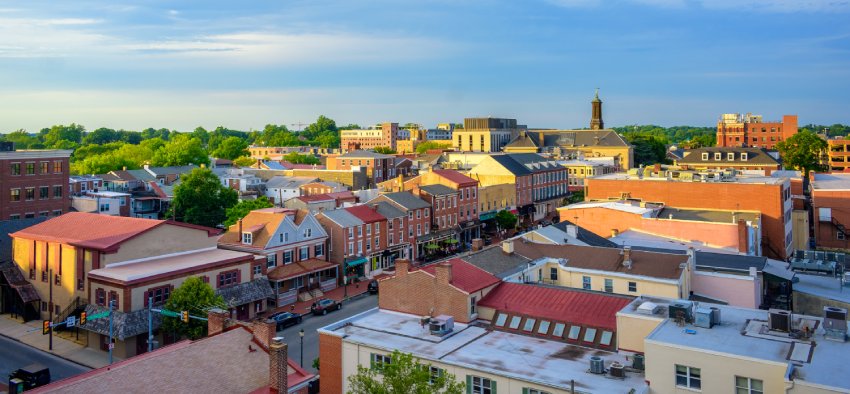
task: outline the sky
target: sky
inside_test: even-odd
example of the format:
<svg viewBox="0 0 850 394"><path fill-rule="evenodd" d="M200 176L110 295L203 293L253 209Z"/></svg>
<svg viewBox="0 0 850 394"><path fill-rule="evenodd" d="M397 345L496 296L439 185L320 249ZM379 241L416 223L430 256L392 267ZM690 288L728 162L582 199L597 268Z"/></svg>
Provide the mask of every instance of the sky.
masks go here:
<svg viewBox="0 0 850 394"><path fill-rule="evenodd" d="M639 124L713 126L721 113L752 112L773 121L785 114L799 114L800 124L850 124L850 0L405 0L143 1L123 4L119 1L0 1L0 133L23 129L33 132L55 124L81 123L89 130L104 127L138 130L149 127L185 130L223 126L239 130L260 129L267 124L284 124L294 130L324 114L340 124L369 125L385 121L418 123L427 127L477 116L510 117L531 127L587 127L594 90L599 87L606 127Z"/></svg>

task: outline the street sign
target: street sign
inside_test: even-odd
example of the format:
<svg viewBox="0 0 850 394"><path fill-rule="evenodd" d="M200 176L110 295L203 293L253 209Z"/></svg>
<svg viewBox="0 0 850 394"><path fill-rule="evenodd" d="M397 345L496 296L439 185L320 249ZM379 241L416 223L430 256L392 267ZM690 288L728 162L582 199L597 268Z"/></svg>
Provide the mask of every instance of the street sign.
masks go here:
<svg viewBox="0 0 850 394"><path fill-rule="evenodd" d="M159 311L164 316L179 318L183 318L182 317L180 313L167 310L163 310L165 309Z"/></svg>
<svg viewBox="0 0 850 394"><path fill-rule="evenodd" d="M102 313L98 313L92 314L87 316L87 320L92 320L101 318L105 318L109 316L109 312L100 312Z"/></svg>
<svg viewBox="0 0 850 394"><path fill-rule="evenodd" d="M110 349L108 350L113 350L114 348L114 343L109 343L108 348Z"/></svg>
<svg viewBox="0 0 850 394"><path fill-rule="evenodd" d="M71 328L69 327L74 327L76 324L76 320L75 316L69 316L66 320L66 327Z"/></svg>

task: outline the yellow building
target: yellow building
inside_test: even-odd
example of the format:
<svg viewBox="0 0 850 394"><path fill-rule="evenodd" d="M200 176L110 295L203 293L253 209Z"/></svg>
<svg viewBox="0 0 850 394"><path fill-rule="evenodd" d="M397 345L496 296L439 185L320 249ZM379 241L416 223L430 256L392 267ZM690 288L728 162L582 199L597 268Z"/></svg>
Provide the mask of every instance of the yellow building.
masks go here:
<svg viewBox="0 0 850 394"><path fill-rule="evenodd" d="M557 159L564 159L569 160L581 158L613 158L618 170L628 170L634 166L634 150L632 146L613 130L608 129L598 130L562 130L546 129L544 130L531 130L519 133L519 135L503 148L506 153L533 153L550 154Z"/></svg>
<svg viewBox="0 0 850 394"><path fill-rule="evenodd" d="M517 125L516 119L494 118L486 117L488 118L466 118L464 121L464 129L454 129L452 136L453 147L456 151L471 152L498 152L514 138L521 127Z"/></svg>
<svg viewBox="0 0 850 394"><path fill-rule="evenodd" d="M584 160L580 159L558 161L561 165L568 169L569 178L568 183L571 191L579 190L583 190L586 178L591 178L596 176L609 174L617 171L617 167L613 159L609 162Z"/></svg>
<svg viewBox="0 0 850 394"><path fill-rule="evenodd" d="M828 146L828 164L831 171L847 171L850 167L850 138L844 137L840 138L836 138L827 140Z"/></svg>

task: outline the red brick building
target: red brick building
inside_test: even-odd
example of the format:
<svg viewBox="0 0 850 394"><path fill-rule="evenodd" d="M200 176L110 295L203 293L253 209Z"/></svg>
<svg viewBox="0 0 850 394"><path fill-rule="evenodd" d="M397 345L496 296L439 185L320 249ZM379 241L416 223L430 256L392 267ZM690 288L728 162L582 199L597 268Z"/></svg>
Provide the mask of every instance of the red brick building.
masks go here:
<svg viewBox="0 0 850 394"><path fill-rule="evenodd" d="M373 151L361 150L357 150L338 156L328 158L327 165L327 170L350 170L354 167L365 167L367 175L369 179L369 186L373 187L379 183L396 176L396 165L394 156L377 153Z"/></svg>
<svg viewBox="0 0 850 394"><path fill-rule="evenodd" d="M785 140L798 132L798 120L797 115L784 115L781 121L774 121L764 122L761 115L754 115L749 114L723 114L717 124L717 147L753 147L769 149L775 149L775 145L779 142Z"/></svg>
<svg viewBox="0 0 850 394"><path fill-rule="evenodd" d="M24 150L22 151L0 151L0 220L10 220L40 216L56 216L70 211L70 200L68 195L69 183L69 157L73 151L67 150Z"/></svg>
<svg viewBox="0 0 850 394"><path fill-rule="evenodd" d="M356 147L356 149L373 149L377 147L386 147L392 149L396 149L396 142L399 138L399 132L398 123L385 122L380 124L380 128L353 130L340 130L341 148L345 151L349 151L351 147Z"/></svg>
<svg viewBox="0 0 850 394"><path fill-rule="evenodd" d="M418 259L424 255L424 243L428 241L420 239L429 234L431 230L431 205L410 192L396 192L383 194L368 202L369 205L379 202L385 202L390 204L407 215L406 228L401 228L406 242L410 242L413 247L413 252L412 259Z"/></svg>
<svg viewBox="0 0 850 394"><path fill-rule="evenodd" d="M811 186L812 203L814 211L814 231L816 246L823 249L838 249L850 251L850 200L850 174L840 173L831 174L813 174Z"/></svg>

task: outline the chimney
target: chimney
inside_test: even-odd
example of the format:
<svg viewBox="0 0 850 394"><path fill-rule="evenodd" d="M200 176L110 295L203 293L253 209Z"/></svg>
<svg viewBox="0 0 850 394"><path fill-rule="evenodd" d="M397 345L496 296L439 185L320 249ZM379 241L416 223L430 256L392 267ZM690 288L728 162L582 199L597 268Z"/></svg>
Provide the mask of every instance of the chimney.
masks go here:
<svg viewBox="0 0 850 394"><path fill-rule="evenodd" d="M655 164L654 167L654 172L660 173L661 169L661 164Z"/></svg>
<svg viewBox="0 0 850 394"><path fill-rule="evenodd" d="M738 235L738 251L742 253L747 253L749 249L749 245L748 228L746 222L742 219L738 219L737 223Z"/></svg>
<svg viewBox="0 0 850 394"><path fill-rule="evenodd" d="M240 219L238 221L238 226L239 234L238 234L240 242L241 242L243 230L243 221L244 220Z"/></svg>
<svg viewBox="0 0 850 394"><path fill-rule="evenodd" d="M623 266L630 270L632 267L632 261L630 257L631 247L629 246L624 246L623 249Z"/></svg>
<svg viewBox="0 0 850 394"><path fill-rule="evenodd" d="M397 259L395 262L395 276L399 277L400 276L404 276L408 274L409 269L410 265L410 261L406 259Z"/></svg>
<svg viewBox="0 0 850 394"><path fill-rule="evenodd" d="M509 255L514 253L514 249L513 240L506 240L502 242L502 249L504 253Z"/></svg>
<svg viewBox="0 0 850 394"><path fill-rule="evenodd" d="M143 167L146 171L147 170L149 169L149 164L144 164Z"/></svg>
<svg viewBox="0 0 850 394"><path fill-rule="evenodd" d="M266 348L270 348L274 338L276 335L276 322L269 319L258 319L252 323L252 327L251 328L254 338Z"/></svg>
<svg viewBox="0 0 850 394"><path fill-rule="evenodd" d="M372 204L372 206L373 210L377 212L378 208L378 204L376 203L374 204Z"/></svg>
<svg viewBox="0 0 850 394"><path fill-rule="evenodd" d="M611 229L612 238L613 237L615 237L619 235L619 230L617 229Z"/></svg>
<svg viewBox="0 0 850 394"><path fill-rule="evenodd" d="M222 309L214 308L209 310L207 314L208 322L208 336L212 336L223 332L226 326L227 318L229 317L229 313Z"/></svg>
<svg viewBox="0 0 850 394"><path fill-rule="evenodd" d="M566 228L567 235L573 238L578 238L578 227L575 225L567 225Z"/></svg>
<svg viewBox="0 0 850 394"><path fill-rule="evenodd" d="M688 268L692 273L695 269L695 250L693 247L689 247L687 251L688 259L687 263L688 267Z"/></svg>
<svg viewBox="0 0 850 394"><path fill-rule="evenodd" d="M284 394L288 392L288 347L283 337L274 337L269 348L269 387L279 393Z"/></svg>
<svg viewBox="0 0 850 394"><path fill-rule="evenodd" d="M123 171L127 171L127 167L125 166L123 166L122 169Z"/></svg>
<svg viewBox="0 0 850 394"><path fill-rule="evenodd" d="M452 265L447 262L443 262L436 265L435 270L435 276L438 284L449 285L452 280Z"/></svg>

